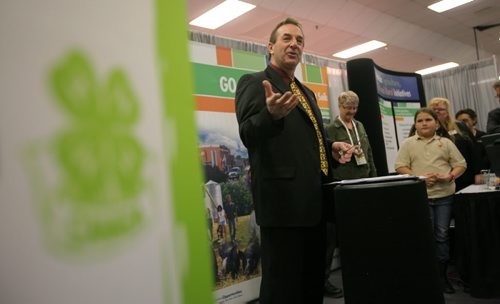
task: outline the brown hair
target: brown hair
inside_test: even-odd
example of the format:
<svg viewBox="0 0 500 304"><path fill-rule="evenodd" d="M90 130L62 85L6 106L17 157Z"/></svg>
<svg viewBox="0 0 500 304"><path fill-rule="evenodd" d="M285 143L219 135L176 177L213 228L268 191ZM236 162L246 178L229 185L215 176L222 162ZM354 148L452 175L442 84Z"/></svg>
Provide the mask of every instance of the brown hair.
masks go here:
<svg viewBox="0 0 500 304"><path fill-rule="evenodd" d="M293 18L289 17L287 18L276 25L271 34L270 37L269 41L272 43L275 43L277 39L277 30L282 26L287 24L291 24L297 26L301 31L303 35L303 31L302 26L299 21Z"/></svg>
<svg viewBox="0 0 500 304"><path fill-rule="evenodd" d="M414 123L416 123L417 116L421 113L426 113L432 116L433 118L438 124L439 126L439 122L437 114L432 109L428 108L419 108L421 109L417 110L414 116Z"/></svg>
<svg viewBox="0 0 500 304"><path fill-rule="evenodd" d="M436 122L438 127L436 131L436 133L438 136L447 138L451 140L452 140L452 138L439 120L437 115L435 111L433 109L429 108L421 108L415 113L414 118L414 123L411 128L408 137L412 136L416 134L416 129L415 125L417 117L420 113L426 113L430 115L431 115Z"/></svg>

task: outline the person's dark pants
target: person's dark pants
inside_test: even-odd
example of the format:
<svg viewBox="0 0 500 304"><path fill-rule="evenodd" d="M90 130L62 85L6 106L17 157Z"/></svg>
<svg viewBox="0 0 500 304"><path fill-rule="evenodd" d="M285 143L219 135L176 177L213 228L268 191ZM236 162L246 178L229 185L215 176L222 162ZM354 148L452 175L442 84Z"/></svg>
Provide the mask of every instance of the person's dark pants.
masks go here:
<svg viewBox="0 0 500 304"><path fill-rule="evenodd" d="M236 230L236 222L235 218L231 218L233 219L228 219L229 228L231 241L233 241L235 240Z"/></svg>
<svg viewBox="0 0 500 304"><path fill-rule="evenodd" d="M337 239L336 235L335 224L331 222L327 222L326 225L326 252L325 273L325 282L329 278L331 271L331 266L335 249L337 244Z"/></svg>
<svg viewBox="0 0 500 304"><path fill-rule="evenodd" d="M310 227L279 227L275 228L261 227L262 273L262 279L260 289L259 303L266 304L275 304L284 303L288 304L301 303L313 304L323 302L326 243L326 223L322 222L316 226Z"/></svg>

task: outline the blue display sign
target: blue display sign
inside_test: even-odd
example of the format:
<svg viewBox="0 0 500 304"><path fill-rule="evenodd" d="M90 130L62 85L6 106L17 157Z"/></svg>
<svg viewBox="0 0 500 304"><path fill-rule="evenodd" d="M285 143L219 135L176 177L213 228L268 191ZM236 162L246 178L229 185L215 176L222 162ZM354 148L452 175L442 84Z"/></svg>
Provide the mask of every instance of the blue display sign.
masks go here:
<svg viewBox="0 0 500 304"><path fill-rule="evenodd" d="M417 78L413 76L407 76L393 75L382 72L375 68L375 72L377 89L378 95L386 99L394 100L411 101L419 100L419 92L417 82Z"/></svg>

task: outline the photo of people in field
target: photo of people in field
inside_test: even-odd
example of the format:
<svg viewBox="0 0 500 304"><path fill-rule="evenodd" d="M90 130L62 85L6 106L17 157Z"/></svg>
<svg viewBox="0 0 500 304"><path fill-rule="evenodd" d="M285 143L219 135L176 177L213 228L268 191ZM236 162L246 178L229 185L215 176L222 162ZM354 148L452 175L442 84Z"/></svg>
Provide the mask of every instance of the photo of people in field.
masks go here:
<svg viewBox="0 0 500 304"><path fill-rule="evenodd" d="M214 276L217 290L260 276L260 239L259 228L256 222L250 193L251 173L248 160L248 154L239 137L235 113L198 112L198 122L199 146L204 176L204 195L207 224L207 235L212 245Z"/></svg>

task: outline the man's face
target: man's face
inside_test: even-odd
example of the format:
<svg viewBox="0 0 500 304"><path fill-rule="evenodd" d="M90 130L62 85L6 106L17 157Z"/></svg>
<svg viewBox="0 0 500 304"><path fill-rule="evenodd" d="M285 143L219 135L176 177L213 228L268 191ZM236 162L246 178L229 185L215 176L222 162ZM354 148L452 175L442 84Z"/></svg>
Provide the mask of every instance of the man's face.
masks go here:
<svg viewBox="0 0 500 304"><path fill-rule="evenodd" d="M457 118L458 121L461 121L466 124L468 128L472 130L474 126L474 121L468 114L464 113L462 114L460 114Z"/></svg>
<svg viewBox="0 0 500 304"><path fill-rule="evenodd" d="M345 122L351 122L357 112L358 106L359 105L353 105L355 104L351 103L347 105L339 105L339 112L340 118Z"/></svg>
<svg viewBox="0 0 500 304"><path fill-rule="evenodd" d="M286 24L277 29L276 35L276 43L269 42L268 46L269 52L271 55L271 63L288 72L292 72L300 61L302 55L304 44L304 39L303 34L299 27L292 24Z"/></svg>

